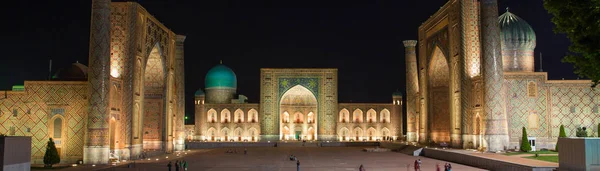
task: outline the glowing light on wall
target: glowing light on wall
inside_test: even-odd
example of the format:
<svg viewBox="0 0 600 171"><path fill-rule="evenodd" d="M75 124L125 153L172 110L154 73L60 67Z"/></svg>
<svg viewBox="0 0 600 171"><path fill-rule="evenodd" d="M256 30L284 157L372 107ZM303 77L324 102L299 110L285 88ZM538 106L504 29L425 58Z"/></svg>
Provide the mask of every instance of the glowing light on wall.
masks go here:
<svg viewBox="0 0 600 171"><path fill-rule="evenodd" d="M115 78L118 78L120 75L119 71L115 68L112 68L111 71L110 75Z"/></svg>

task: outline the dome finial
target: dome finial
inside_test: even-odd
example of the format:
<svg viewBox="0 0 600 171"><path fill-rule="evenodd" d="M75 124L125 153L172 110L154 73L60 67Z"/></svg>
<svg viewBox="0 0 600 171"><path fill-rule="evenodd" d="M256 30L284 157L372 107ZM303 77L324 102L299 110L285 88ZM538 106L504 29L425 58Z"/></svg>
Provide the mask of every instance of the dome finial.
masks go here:
<svg viewBox="0 0 600 171"><path fill-rule="evenodd" d="M506 7L506 12L509 12L509 7Z"/></svg>
<svg viewBox="0 0 600 171"><path fill-rule="evenodd" d="M221 59L220 62L221 65L223 63Z"/></svg>

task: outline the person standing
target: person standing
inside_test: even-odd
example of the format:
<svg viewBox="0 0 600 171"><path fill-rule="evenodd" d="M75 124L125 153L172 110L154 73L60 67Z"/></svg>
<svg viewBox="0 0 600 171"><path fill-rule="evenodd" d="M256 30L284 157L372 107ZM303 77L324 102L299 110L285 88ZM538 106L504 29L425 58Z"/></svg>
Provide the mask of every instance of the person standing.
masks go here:
<svg viewBox="0 0 600 171"><path fill-rule="evenodd" d="M364 171L364 168L362 164L361 164L359 168L359 171Z"/></svg>
<svg viewBox="0 0 600 171"><path fill-rule="evenodd" d="M248 154L247 153L247 148L245 148L244 151L244 155Z"/></svg>
<svg viewBox="0 0 600 171"><path fill-rule="evenodd" d="M300 164L299 160L297 160L297 171L299 171L299 168Z"/></svg>
<svg viewBox="0 0 600 171"><path fill-rule="evenodd" d="M171 171L172 164L170 160L168 164L167 163L168 171Z"/></svg>
<svg viewBox="0 0 600 171"><path fill-rule="evenodd" d="M419 171L421 170L421 164L422 164L420 159L416 160L419 162L417 162Z"/></svg>
<svg viewBox="0 0 600 171"><path fill-rule="evenodd" d="M178 171L179 171L180 167L180 163L179 160L176 160L175 165L175 170Z"/></svg>
<svg viewBox="0 0 600 171"><path fill-rule="evenodd" d="M188 169L188 164L186 160L184 160L184 163L183 167L184 165L184 170L187 171L188 170L187 167Z"/></svg>

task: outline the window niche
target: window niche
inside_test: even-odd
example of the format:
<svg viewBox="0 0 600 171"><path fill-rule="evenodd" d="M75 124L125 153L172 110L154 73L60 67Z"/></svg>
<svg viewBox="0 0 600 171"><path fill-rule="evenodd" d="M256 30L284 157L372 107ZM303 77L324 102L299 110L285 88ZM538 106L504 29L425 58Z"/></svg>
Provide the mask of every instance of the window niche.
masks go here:
<svg viewBox="0 0 600 171"><path fill-rule="evenodd" d="M538 93L537 95L537 83L533 81L530 81L527 85L527 91L528 97L537 97Z"/></svg>

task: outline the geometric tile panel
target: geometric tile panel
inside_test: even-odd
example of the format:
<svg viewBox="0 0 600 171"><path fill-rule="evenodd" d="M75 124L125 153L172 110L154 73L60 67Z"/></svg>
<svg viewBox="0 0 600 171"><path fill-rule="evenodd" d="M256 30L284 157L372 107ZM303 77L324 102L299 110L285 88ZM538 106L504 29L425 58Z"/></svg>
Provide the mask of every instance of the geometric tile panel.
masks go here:
<svg viewBox="0 0 600 171"><path fill-rule="evenodd" d="M567 136L575 136L575 130L579 127L586 127L589 135L597 136L597 126L600 121L600 114L594 108L599 105L598 99L600 96L600 92L597 90L590 89L589 83L586 84L561 84L558 86L554 86L550 88L551 98L551 128L552 130L551 137L557 137L559 133L560 124L564 125Z"/></svg>
<svg viewBox="0 0 600 171"><path fill-rule="evenodd" d="M161 99L145 99L144 108L143 134L143 140L161 140L163 127L162 122L163 114L163 100Z"/></svg>
<svg viewBox="0 0 600 171"><path fill-rule="evenodd" d="M523 78L521 79L508 79L504 82L507 87L507 112L509 127L509 137L514 140L515 138L519 140L522 135L522 127L527 128L527 132L529 136L540 137L546 137L548 132L548 123L547 121L549 116L547 113L547 87L538 82L536 78ZM532 81L538 83L537 93L538 97L529 97L527 88L528 83ZM533 115L537 115L538 120L537 125L537 129L530 129L535 126L528 124L535 124L534 121L529 121L528 117L533 114Z"/></svg>
<svg viewBox="0 0 600 171"><path fill-rule="evenodd" d="M65 119L66 133L62 138L63 149L62 150L61 158L81 159L83 156L83 146L85 131L85 121L87 113L87 104L88 100L86 99L88 86L86 82L29 81L25 81L25 91L21 92L9 91L7 99L1 100L0 107L0 133L9 134L10 127L14 127L16 136L32 136L32 161L43 159L48 138L48 121L53 114L63 114ZM64 113L52 113L52 108L56 111L64 111ZM13 116L13 112L16 112L16 117Z"/></svg>

